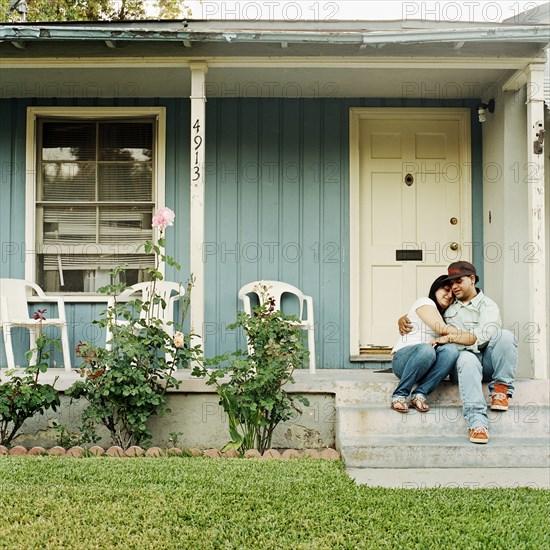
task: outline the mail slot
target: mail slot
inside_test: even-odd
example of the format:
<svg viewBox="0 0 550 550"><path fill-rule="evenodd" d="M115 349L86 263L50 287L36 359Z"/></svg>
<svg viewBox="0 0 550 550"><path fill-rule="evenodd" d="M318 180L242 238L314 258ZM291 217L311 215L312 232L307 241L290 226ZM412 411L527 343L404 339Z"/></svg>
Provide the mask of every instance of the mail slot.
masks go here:
<svg viewBox="0 0 550 550"><path fill-rule="evenodd" d="M412 250L396 250L396 261L423 261L423 250Z"/></svg>

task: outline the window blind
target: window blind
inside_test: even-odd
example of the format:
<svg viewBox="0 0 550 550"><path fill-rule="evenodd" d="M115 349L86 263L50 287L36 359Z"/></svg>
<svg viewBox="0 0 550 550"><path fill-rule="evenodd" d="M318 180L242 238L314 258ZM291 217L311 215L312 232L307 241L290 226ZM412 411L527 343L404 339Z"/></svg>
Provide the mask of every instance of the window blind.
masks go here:
<svg viewBox="0 0 550 550"><path fill-rule="evenodd" d="M125 263L131 268L139 270L154 265L154 256L145 254L140 244L153 238L151 225L154 206L153 155L154 120L101 120L87 121L42 119L40 123L39 182L37 193L37 240L39 247L38 270L69 270L73 272L71 288L78 287L78 275L74 271L83 270L82 279L90 280L90 270L109 270ZM61 272L59 277L45 277L46 290L63 290L64 278ZM82 290L90 284L82 282ZM58 284L61 288L47 288ZM112 254L113 250L125 252Z"/></svg>

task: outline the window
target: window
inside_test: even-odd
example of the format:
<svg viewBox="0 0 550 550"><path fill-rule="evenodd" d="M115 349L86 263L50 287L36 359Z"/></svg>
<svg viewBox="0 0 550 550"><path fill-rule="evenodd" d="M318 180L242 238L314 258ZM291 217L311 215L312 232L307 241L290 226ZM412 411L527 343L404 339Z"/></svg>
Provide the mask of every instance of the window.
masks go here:
<svg viewBox="0 0 550 550"><path fill-rule="evenodd" d="M126 265L125 282L130 285L145 280L145 268L154 266L154 255L145 253L142 244L153 237L151 225L154 210L159 204L158 197L157 150L158 120L157 116L127 117L67 117L38 115L35 121L36 139L35 236L36 248L34 280L47 291L77 293L81 292L94 293L102 286L111 282L110 272L115 266Z"/></svg>

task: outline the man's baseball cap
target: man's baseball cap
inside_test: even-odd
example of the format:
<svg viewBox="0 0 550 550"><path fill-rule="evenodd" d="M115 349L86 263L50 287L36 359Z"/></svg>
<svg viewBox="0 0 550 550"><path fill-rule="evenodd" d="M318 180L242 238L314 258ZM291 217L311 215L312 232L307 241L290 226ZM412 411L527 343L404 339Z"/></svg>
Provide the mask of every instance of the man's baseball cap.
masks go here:
<svg viewBox="0 0 550 550"><path fill-rule="evenodd" d="M460 261L452 263L448 266L448 279L452 281L461 277L474 275L476 284L479 280L475 267L470 263L466 261Z"/></svg>

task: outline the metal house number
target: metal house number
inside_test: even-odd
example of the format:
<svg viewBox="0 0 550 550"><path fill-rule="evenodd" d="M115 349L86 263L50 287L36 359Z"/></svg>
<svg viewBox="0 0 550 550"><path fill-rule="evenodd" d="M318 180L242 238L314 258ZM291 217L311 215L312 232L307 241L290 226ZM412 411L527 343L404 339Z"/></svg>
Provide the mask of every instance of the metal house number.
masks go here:
<svg viewBox="0 0 550 550"><path fill-rule="evenodd" d="M201 177L200 165L199 160L200 156L199 153L201 148L203 144L203 138L200 131L201 129L199 119L197 119L194 124L193 127L196 133L193 139L194 145L195 157L193 169L194 172L193 181L198 181Z"/></svg>

